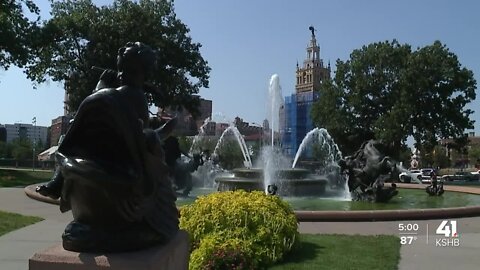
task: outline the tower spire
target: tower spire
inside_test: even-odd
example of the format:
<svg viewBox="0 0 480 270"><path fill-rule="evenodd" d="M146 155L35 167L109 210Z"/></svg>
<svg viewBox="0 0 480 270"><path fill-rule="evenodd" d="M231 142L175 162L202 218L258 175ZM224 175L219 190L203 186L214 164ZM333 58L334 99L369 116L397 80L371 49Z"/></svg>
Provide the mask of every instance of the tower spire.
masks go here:
<svg viewBox="0 0 480 270"><path fill-rule="evenodd" d="M308 28L311 32L311 38L309 43L306 49L306 57L303 62L303 65L299 65L297 61L296 76L296 84L295 88L297 93L304 92L311 92L319 88L320 85L323 80L330 77L330 72L329 68L325 67L321 58L320 57L320 48L317 43L315 33L316 29L312 26Z"/></svg>

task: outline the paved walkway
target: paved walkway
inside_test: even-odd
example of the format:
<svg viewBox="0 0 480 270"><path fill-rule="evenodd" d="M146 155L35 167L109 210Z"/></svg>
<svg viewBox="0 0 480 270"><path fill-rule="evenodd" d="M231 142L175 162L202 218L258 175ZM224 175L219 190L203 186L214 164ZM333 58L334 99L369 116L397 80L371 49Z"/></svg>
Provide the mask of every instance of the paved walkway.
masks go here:
<svg viewBox="0 0 480 270"><path fill-rule="evenodd" d="M403 245L401 249L401 258L399 270L430 269L441 269L470 270L477 269L480 264L480 217L462 218L456 219L459 236L460 246L456 247L436 247L436 238L442 238L434 234L441 220L375 222L301 222L299 228L301 233L355 234L372 235L378 234L399 235L398 224L418 224L417 239L413 240L411 245ZM7 234L0 237L0 269L13 270L23 270L28 269L28 259L36 252L60 242L62 233L66 224L72 219L70 211L64 214L59 213L58 206L32 200L26 196L22 188L0 188L0 210L29 215L40 216L46 220Z"/></svg>

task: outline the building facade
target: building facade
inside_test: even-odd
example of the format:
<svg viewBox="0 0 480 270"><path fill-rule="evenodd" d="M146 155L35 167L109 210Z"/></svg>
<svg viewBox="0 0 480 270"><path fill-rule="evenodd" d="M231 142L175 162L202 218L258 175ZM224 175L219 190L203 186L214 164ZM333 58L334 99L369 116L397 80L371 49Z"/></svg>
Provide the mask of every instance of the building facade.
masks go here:
<svg viewBox="0 0 480 270"><path fill-rule="evenodd" d="M47 142L48 127L38 126L30 124L18 123L13 124L5 124L6 132L6 142L9 143L14 140L18 138L26 138L33 142L34 141L41 141L45 145Z"/></svg>
<svg viewBox="0 0 480 270"><path fill-rule="evenodd" d="M318 91L322 82L330 78L331 71L330 64L326 67L320 57L320 48L317 43L314 27L310 27L311 33L311 38L306 50L306 57L301 67L297 62L296 73L296 78L295 93L289 96L285 97L285 101L284 105L280 110L280 133L282 148L286 155L293 157L305 135L314 128L310 112L314 103L320 98Z"/></svg>
<svg viewBox="0 0 480 270"><path fill-rule="evenodd" d="M196 124L199 129L204 123L205 119L213 117L212 116L212 100L208 100L206 99L200 98L200 103L199 110L200 114L198 118L196 120Z"/></svg>
<svg viewBox="0 0 480 270"><path fill-rule="evenodd" d="M441 139L438 144L443 147L444 154L447 156L450 162L450 167L459 168L475 168L480 169L480 157L477 155L472 155L471 151L475 151L474 149L480 149L480 136L476 136L474 132L470 132L466 134L467 140L465 147L461 150L455 147L455 139Z"/></svg>
<svg viewBox="0 0 480 270"><path fill-rule="evenodd" d="M6 129L3 125L0 125L0 142L6 142L6 136L7 138Z"/></svg>
<svg viewBox="0 0 480 270"><path fill-rule="evenodd" d="M170 108L158 108L158 114L160 118L164 120L166 119L177 118L177 123L173 132L175 136L195 136L198 132L199 128L204 124L205 119L211 118L212 114L212 101L201 98L199 98L199 115L195 120L193 117L186 109L177 110Z"/></svg>
<svg viewBox="0 0 480 270"><path fill-rule="evenodd" d="M70 120L71 120L71 117L67 116L60 116L52 120L52 124L50 128L50 146L54 146L58 144L60 137L66 133L68 129Z"/></svg>

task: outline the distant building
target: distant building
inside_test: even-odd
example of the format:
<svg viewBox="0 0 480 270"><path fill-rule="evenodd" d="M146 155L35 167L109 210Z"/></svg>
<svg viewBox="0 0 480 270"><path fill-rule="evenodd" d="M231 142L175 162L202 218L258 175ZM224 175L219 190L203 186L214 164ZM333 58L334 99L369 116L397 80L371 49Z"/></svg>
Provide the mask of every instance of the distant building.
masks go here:
<svg viewBox="0 0 480 270"><path fill-rule="evenodd" d="M159 112L160 118L164 119L177 118L177 124L175 128L174 134L177 136L193 136L197 134L199 129L207 118L211 117L212 113L212 101L200 98L200 102L199 109L200 114L195 120L192 116L186 109L178 110L174 110L170 108L165 109L159 108Z"/></svg>
<svg viewBox="0 0 480 270"><path fill-rule="evenodd" d="M210 136L215 136L216 126L216 122L210 121L212 122L208 122L204 127L204 129L205 135Z"/></svg>
<svg viewBox="0 0 480 270"><path fill-rule="evenodd" d="M225 123L216 123L215 130L215 136L221 136L221 135L230 125L231 124Z"/></svg>
<svg viewBox="0 0 480 270"><path fill-rule="evenodd" d="M18 138L27 138L31 141L40 141L44 144L47 143L47 138L48 128L46 127L33 125L31 124L16 123L14 124L5 124L6 132L6 142L8 143Z"/></svg>
<svg viewBox="0 0 480 270"><path fill-rule="evenodd" d="M61 136L67 132L71 118L67 116L60 116L52 120L52 124L50 128L50 146L54 146L58 145L59 140Z"/></svg>
<svg viewBox="0 0 480 270"><path fill-rule="evenodd" d="M199 108L200 114L196 121L196 124L198 128L204 124L205 119L210 118L211 118L212 114L212 101L201 98L200 99L200 104Z"/></svg>
<svg viewBox="0 0 480 270"><path fill-rule="evenodd" d="M454 139L440 139L439 144L444 148L445 154L449 158L452 167L459 167L463 168L470 167L475 167L480 169L480 160L470 160L468 156L468 152L473 148L480 148L480 136L476 136L474 132L470 132L466 134L467 136L467 143L465 146L464 151L460 151L454 147L455 145Z"/></svg>
<svg viewBox="0 0 480 270"><path fill-rule="evenodd" d="M313 105L319 98L319 88L322 82L330 78L331 69L329 64L325 67L323 61L320 57L320 48L317 43L313 27L309 27L312 32L311 39L306 49L307 55L301 67L297 63L296 72L296 78L295 93L289 96L285 97L285 101L284 106L280 108L280 133L282 149L288 156L293 157L305 135L314 128L311 116L311 110Z"/></svg>
<svg viewBox="0 0 480 270"><path fill-rule="evenodd" d="M242 135L247 136L253 135L256 134L261 134L263 137L264 129L262 126L250 125L250 123L242 121L244 120L242 119L237 116L234 121L234 124Z"/></svg>
<svg viewBox="0 0 480 270"><path fill-rule="evenodd" d="M7 135L5 126L1 125L0 126L0 142L6 142L6 139Z"/></svg>

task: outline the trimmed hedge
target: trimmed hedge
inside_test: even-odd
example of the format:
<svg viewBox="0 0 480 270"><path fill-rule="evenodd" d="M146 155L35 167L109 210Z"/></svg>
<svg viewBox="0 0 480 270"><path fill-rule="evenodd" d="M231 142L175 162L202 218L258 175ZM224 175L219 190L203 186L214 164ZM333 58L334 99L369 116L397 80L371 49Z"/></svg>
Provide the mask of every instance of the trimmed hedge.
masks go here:
<svg viewBox="0 0 480 270"><path fill-rule="evenodd" d="M272 264L282 259L285 254L292 249L298 238L298 224L294 213L291 207L279 197L267 195L259 191L248 192L241 190L215 193L200 197L192 205L184 206L181 210L180 227L190 233L192 251L190 269L207 269L206 266L212 255L222 250L227 253L233 250L239 250L240 254L252 262L254 267L264 267ZM248 265L242 268L235 269L250 269Z"/></svg>

